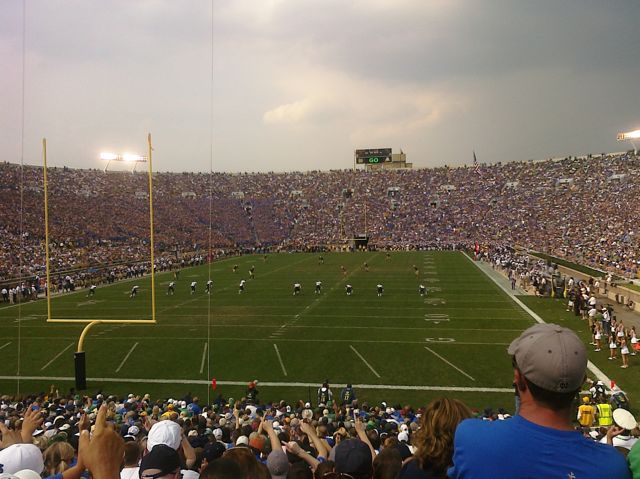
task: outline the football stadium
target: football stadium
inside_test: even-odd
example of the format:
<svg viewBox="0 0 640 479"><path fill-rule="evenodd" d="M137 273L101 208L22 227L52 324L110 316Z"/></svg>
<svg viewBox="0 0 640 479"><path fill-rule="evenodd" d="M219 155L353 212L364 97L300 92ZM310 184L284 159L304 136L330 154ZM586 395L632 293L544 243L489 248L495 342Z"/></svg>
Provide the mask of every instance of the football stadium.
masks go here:
<svg viewBox="0 0 640 479"><path fill-rule="evenodd" d="M420 19L460 26L455 6L374 3L336 8L311 2L304 13L289 0L261 6L213 1L179 7L166 1L83 6L71 14L79 26L67 25L49 5L13 0L3 5L10 98L1 117L9 138L0 142L6 153L0 166L0 355L0 479L163 478L307 478L354 479L566 477L575 478L640 478L639 407L640 250L637 227L640 216L640 163L637 103L623 106L613 92L609 99L617 114L595 103L583 111L585 99L595 97L588 79L560 105L551 100L562 88L540 81L523 117L517 105L500 106L485 115L523 150L503 150L495 133L456 132L455 141L424 142L424 137L453 127L446 117L475 111L473 102L436 88L385 49L429 48L430 36L419 34ZM407 22L408 36L389 35L387 46L357 45L338 26L355 14ZM491 60L509 39L524 49L524 41L507 29L478 40ZM361 55L396 59L413 82L369 67ZM274 85L292 94L317 88L325 93L270 108ZM599 121L576 117L566 136L554 137L555 119L567 107ZM540 6L532 12L513 6L494 14L533 22L552 14ZM532 58L520 73L552 72L568 83L573 73ZM581 48L554 32L562 53L579 67ZM441 58L441 52L427 55L455 83L464 73ZM87 8L99 12L113 31L98 30ZM361 106L367 95L378 98L379 118ZM349 55L326 64L336 41ZM309 12L319 24L330 11L336 25L307 24ZM540 59L552 57L545 44L530 46ZM136 96L149 110L142 115L127 102ZM149 78L137 63L148 56L144 69L167 68ZM639 72L631 66L619 75L621 84ZM581 32L583 24L574 19L559 24ZM453 43L452 56L466 58L465 47ZM336 33L335 41L316 37L327 28ZM604 42L606 35L597 32L583 42ZM348 142L329 125L340 127L349 130ZM525 131L510 118L536 126ZM317 69L317 79L305 75L310 65ZM357 63L332 71L347 58ZM493 82L507 81L492 69ZM539 135L528 150L529 133Z"/></svg>

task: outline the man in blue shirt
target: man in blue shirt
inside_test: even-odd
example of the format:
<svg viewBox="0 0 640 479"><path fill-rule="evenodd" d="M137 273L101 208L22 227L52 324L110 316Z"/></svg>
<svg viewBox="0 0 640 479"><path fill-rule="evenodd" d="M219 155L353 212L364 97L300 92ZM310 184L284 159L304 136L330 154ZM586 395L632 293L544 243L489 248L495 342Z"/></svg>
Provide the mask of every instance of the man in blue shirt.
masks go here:
<svg viewBox="0 0 640 479"><path fill-rule="evenodd" d="M538 324L523 332L508 348L514 366L514 382L521 400L520 413L512 419L491 422L472 419L462 421L455 432L453 466L448 471L449 479L478 478L533 478L588 479L593 478L632 479L623 456L612 447L586 439L572 427L572 402L584 382L588 355L583 343L571 330L552 324Z"/></svg>

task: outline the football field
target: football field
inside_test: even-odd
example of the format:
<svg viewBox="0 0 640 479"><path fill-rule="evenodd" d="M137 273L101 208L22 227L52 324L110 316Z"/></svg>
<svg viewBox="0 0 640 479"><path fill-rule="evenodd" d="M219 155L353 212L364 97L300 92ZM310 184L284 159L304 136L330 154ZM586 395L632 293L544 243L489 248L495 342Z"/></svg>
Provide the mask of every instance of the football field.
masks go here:
<svg viewBox="0 0 640 479"><path fill-rule="evenodd" d="M180 396L188 392L204 397L241 397L250 380L259 379L260 399L315 400L315 389L327 378L337 394L341 384L353 383L358 397L373 402L424 404L434 397L445 395L463 398L471 407L513 407L512 372L506 349L510 341L535 321L461 252L414 252L398 253L370 252L325 254L321 264L319 254L273 254L236 257L181 271L173 296L166 293L174 273L161 273L156 276L157 325L100 324L92 328L84 342L87 359L88 391ZM0 379L0 394L41 392L54 383L63 392L73 386L74 368L73 357L83 325L46 323L46 301L0 308L0 351L4 360ZM144 319L151 318L150 281L148 277L98 287L95 296L88 298L86 289L52 298L53 318ZM211 296L203 291L209 275L214 282ZM315 281L322 281L322 293L314 294ZM302 284L301 294L293 295L293 283ZM128 296L133 285L140 287L136 298ZM246 279L246 288L240 295L237 284ZM422 283L428 292L423 298L417 290ZM376 284L384 285L383 296L377 296ZM353 285L353 295L345 294L346 283ZM256 279L250 279L248 271L254 265ZM197 281L196 293L191 294L190 282ZM217 380L217 389L212 392L211 379Z"/></svg>

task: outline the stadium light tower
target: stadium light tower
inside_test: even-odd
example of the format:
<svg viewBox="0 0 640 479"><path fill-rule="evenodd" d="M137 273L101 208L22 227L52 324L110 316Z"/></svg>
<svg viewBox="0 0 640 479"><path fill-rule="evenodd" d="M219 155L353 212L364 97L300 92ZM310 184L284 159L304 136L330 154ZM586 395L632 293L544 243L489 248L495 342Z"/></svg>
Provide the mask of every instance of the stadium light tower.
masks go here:
<svg viewBox="0 0 640 479"><path fill-rule="evenodd" d="M640 140L640 130L636 130L628 132L622 132L617 134L617 141L629 141L632 145L634 149L634 155L637 151L636 141Z"/></svg>
<svg viewBox="0 0 640 479"><path fill-rule="evenodd" d="M107 171L109 166L112 161L122 162L132 164L131 172L133 173L137 164L147 162L147 157L137 155L129 153L119 154L108 152L102 152L100 155L100 159L107 162L104 171L105 172Z"/></svg>

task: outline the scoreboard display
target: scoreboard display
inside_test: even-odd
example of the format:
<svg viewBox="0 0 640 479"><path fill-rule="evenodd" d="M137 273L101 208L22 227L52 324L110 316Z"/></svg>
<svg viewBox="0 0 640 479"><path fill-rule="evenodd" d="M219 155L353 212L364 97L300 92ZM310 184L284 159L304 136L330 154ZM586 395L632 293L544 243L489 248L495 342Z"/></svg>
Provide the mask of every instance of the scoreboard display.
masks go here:
<svg viewBox="0 0 640 479"><path fill-rule="evenodd" d="M388 163L392 161L392 148L380 148L378 149L360 149L355 151L356 157L356 164L372 165L384 163Z"/></svg>

